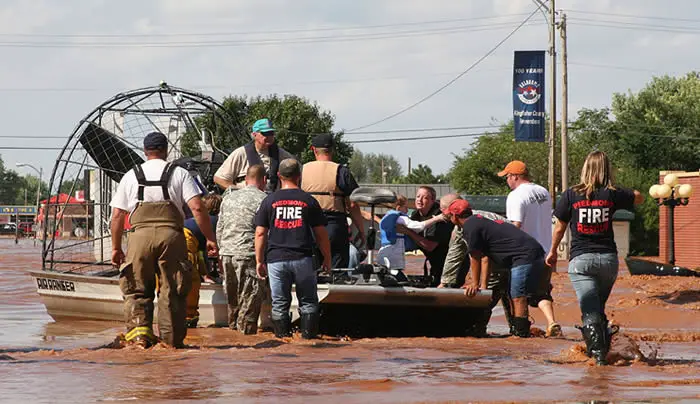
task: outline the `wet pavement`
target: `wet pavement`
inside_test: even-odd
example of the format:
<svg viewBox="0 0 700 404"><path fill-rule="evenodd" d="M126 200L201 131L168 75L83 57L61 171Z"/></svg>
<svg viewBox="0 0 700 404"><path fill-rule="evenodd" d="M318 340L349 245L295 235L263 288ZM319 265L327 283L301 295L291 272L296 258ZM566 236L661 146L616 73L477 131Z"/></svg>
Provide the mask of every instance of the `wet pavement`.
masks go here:
<svg viewBox="0 0 700 404"><path fill-rule="evenodd" d="M614 366L596 367L584 356L579 332L574 327L580 315L567 275L558 273L553 276L557 315L566 335L564 339L498 337L506 332L501 312L496 310L489 329L494 338L385 338L349 340L338 337L306 342L297 338L281 341L268 332L248 337L226 329L206 328L191 330L186 341L191 349L175 350L160 346L144 351L136 348L112 349L104 347L123 329L120 323L68 320L54 321L46 312L26 271L40 268L40 249L30 240L21 240L18 246L12 240L0 239L0 374L0 400L11 402L61 402L198 400L224 402L285 402L324 403L331 401L347 403L464 402L589 402L593 400L624 402L694 402L700 400L700 278L631 277L622 272L610 300L610 315L623 329L612 345ZM534 310L535 326L543 328L541 313Z"/></svg>

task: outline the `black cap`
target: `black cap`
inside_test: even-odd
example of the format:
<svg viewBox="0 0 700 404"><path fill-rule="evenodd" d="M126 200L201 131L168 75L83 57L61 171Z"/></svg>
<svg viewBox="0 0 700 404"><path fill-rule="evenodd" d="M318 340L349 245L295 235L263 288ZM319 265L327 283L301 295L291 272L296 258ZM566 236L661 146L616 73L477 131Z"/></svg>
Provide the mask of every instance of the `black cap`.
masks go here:
<svg viewBox="0 0 700 404"><path fill-rule="evenodd" d="M159 132L152 132L145 136L144 141L144 149L150 150L167 148L168 143L167 138L165 135Z"/></svg>
<svg viewBox="0 0 700 404"><path fill-rule="evenodd" d="M332 134L320 134L315 136L312 140L312 147L327 148L332 148L333 146L333 138Z"/></svg>
<svg viewBox="0 0 700 404"><path fill-rule="evenodd" d="M278 170L280 176L287 178L295 178L301 175L301 164L296 159L292 158L288 158L280 162Z"/></svg>

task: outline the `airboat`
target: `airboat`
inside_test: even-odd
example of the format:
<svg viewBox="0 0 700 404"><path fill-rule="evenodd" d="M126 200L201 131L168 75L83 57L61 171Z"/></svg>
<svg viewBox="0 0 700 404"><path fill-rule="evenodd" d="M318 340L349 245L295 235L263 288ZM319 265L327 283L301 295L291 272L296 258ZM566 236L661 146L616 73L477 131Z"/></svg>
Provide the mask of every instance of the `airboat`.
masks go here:
<svg viewBox="0 0 700 404"><path fill-rule="evenodd" d="M156 131L166 134L170 144L168 160L182 164L211 192L220 192L213 181L213 174L227 156L226 152L249 141L248 131L235 116L214 99L198 92L163 84L120 93L104 102L79 121L57 157L49 182L50 196L40 210L39 222L42 239L42 269L30 272L49 315L58 321L64 318L123 321L123 300L118 281L119 271L111 265L110 200L122 176L135 165L145 162L141 145L146 134ZM353 268L335 269L328 275L319 274L318 296L322 306L321 330L327 333L363 333L367 335L384 335L410 329L409 334L429 335L415 328L444 329L448 323L453 326L448 334L458 334L467 327L475 312L487 309L491 302L491 291L482 291L474 297L466 297L462 290L432 288L425 275L406 275L401 271L389 271L385 265L372 264L372 251L370 247L366 264ZM200 326L227 326L227 303L221 284L204 282L200 292ZM396 196L391 190L360 188L350 198L371 209L394 201ZM298 304L293 293L292 313L296 321ZM374 240L374 229L370 226L369 239ZM128 248L128 231L123 245Z"/></svg>

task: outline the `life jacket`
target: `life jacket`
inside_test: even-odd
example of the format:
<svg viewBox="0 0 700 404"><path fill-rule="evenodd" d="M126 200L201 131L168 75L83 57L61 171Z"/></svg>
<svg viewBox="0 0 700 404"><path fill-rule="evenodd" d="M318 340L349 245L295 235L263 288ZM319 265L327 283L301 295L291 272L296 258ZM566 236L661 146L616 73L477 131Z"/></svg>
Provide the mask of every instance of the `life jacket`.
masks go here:
<svg viewBox="0 0 700 404"><path fill-rule="evenodd" d="M334 162L328 161L315 161L304 164L303 171L301 189L310 194L316 199L324 212L339 213L344 214L348 211L347 206L346 195L339 189L336 181L338 170L340 165Z"/></svg>
<svg viewBox="0 0 700 404"><path fill-rule="evenodd" d="M404 213L396 210L389 210L382 218L379 223L381 242L381 246L395 244L398 238L404 238L406 237L402 234L397 233L396 229L396 225L399 217L404 216L408 216Z"/></svg>
<svg viewBox="0 0 700 404"><path fill-rule="evenodd" d="M273 144L268 147L268 152L270 160L270 165L267 171L267 184L265 192L270 193L278 189L279 180L277 175L279 167L279 147L275 144ZM263 163L257 150L255 147L254 142L250 142L243 146L249 167L258 164L262 165ZM245 179L245 176L236 178L236 182L239 182Z"/></svg>

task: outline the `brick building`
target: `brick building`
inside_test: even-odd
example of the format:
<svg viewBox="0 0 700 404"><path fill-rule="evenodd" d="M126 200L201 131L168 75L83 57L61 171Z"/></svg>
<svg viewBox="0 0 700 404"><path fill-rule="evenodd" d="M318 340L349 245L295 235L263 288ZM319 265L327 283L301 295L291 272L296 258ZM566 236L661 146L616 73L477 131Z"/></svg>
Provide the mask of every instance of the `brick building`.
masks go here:
<svg viewBox="0 0 700 404"><path fill-rule="evenodd" d="M688 206L677 206L674 211L675 250L675 263L679 266L689 268L700 268L700 223L700 201L697 200L698 196L691 196ZM664 262L668 262L670 252L668 246L668 207L660 206L659 229L659 251L660 257ZM663 178L670 173L675 173L678 177L680 184L691 184L696 193L700 190L700 172L687 172L661 171L659 175L659 183L663 184Z"/></svg>

